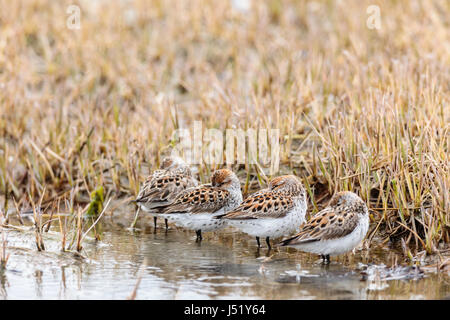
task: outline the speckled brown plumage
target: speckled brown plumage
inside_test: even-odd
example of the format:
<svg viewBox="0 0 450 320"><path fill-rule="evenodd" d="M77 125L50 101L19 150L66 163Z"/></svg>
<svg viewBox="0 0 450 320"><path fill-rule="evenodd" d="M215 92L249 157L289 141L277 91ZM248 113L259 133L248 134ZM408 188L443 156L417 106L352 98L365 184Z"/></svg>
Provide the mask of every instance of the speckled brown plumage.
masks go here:
<svg viewBox="0 0 450 320"><path fill-rule="evenodd" d="M221 216L221 218L228 219L242 219L275 218L280 218L285 216L294 206L294 198L300 196L305 197L305 192L301 184L295 176L288 175L274 178L269 184L269 188L258 192L250 196L238 207L232 211Z"/></svg>
<svg viewBox="0 0 450 320"><path fill-rule="evenodd" d="M229 219L246 219L269 218L275 218L284 217L287 213L294 205L293 199L285 196L280 196L270 191L259 195L248 197L239 207L225 215L224 218Z"/></svg>
<svg viewBox="0 0 450 320"><path fill-rule="evenodd" d="M156 206L159 204L174 200L177 195L181 192L188 188L196 186L196 182L193 177L175 173L175 174L169 172L164 175L160 175L155 178L152 177L145 182L136 200L138 202L142 202L151 203Z"/></svg>
<svg viewBox="0 0 450 320"><path fill-rule="evenodd" d="M368 228L368 210L366 204L356 194L346 191L337 193L332 199L327 207L318 213L310 220L301 226L300 231L294 236L284 240L279 244L283 246L293 246L303 250L322 254L324 259L329 262L329 254L339 254L355 247L364 237Z"/></svg>
<svg viewBox="0 0 450 320"><path fill-rule="evenodd" d="M255 236L259 248L260 246L259 237L265 237L270 251L270 237L278 237L289 234L297 230L304 220L307 205L305 191L300 180L296 176L290 175L273 178L269 183L269 187L253 194L246 199L241 205L227 213L219 215L215 218L226 221L231 225L250 235Z"/></svg>
<svg viewBox="0 0 450 320"><path fill-rule="evenodd" d="M215 187L202 185L198 187L187 190L179 195L171 205L166 208L162 208L159 212L164 213L177 213L181 212L186 213L209 213L216 212L225 205L230 195L229 191Z"/></svg>
<svg viewBox="0 0 450 320"><path fill-rule="evenodd" d="M168 157L163 160L159 169L154 171L145 181L142 185L139 193L135 201L139 207L154 217L155 230L156 230L157 212L155 208L161 206L169 204L183 191L191 187L197 186L197 182L192 173L188 165L180 157ZM166 230L168 227L168 222L166 218Z"/></svg>
<svg viewBox="0 0 450 320"><path fill-rule="evenodd" d="M188 189L180 193L176 198L171 205L159 209L159 213L177 213L181 212L186 213L212 213L217 211L226 206L230 200L230 191L226 189L234 182L239 184L239 180L236 181L235 174L225 168L214 172L211 178L211 184L206 184L193 188Z"/></svg>
<svg viewBox="0 0 450 320"><path fill-rule="evenodd" d="M201 240L201 230L212 231L225 226L227 222L214 219L215 215L225 212L234 208L242 202L242 197L239 180L233 172L227 169L221 169L214 172L211 178L211 183L188 189L180 193L171 204L157 208L159 213L174 220L177 225L190 229L195 230L197 234L197 240Z"/></svg>

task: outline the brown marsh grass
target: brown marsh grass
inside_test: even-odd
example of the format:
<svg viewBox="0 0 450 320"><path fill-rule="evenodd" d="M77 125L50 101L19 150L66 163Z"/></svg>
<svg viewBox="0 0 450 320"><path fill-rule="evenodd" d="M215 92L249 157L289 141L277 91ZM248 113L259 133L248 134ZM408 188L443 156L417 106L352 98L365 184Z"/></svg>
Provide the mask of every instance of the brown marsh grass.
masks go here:
<svg viewBox="0 0 450 320"><path fill-rule="evenodd" d="M450 5L448 1L253 1L249 12L240 12L227 1L185 0L75 1L30 0L25 2L0 0L0 194L6 207L12 207L13 199L23 207L42 198L43 205L70 199L71 214L77 215L75 206L89 202L89 196L99 185L105 188L105 197L134 197L146 174L157 166L172 144L171 135L176 128L191 128L193 121L202 121L203 128L280 129L282 172L294 172L301 177L309 192L311 215L317 211L335 191L350 190L357 192L370 206L372 230L369 239L376 234L387 240L402 240L407 252L411 246L432 254L450 242L449 153ZM242 180L245 192L264 183L264 172L246 164L234 167ZM81 30L67 28L67 6L77 4L81 10ZM381 29L368 29L366 7L374 4L380 7ZM200 177L205 181L213 167L203 164L199 169Z"/></svg>

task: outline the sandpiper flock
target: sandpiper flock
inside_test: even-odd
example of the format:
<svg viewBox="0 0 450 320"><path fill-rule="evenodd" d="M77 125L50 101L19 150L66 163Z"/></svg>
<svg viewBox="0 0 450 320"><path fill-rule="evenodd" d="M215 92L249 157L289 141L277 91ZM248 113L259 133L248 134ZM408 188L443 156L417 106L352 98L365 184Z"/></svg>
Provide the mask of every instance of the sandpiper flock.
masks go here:
<svg viewBox="0 0 450 320"><path fill-rule="evenodd" d="M202 241L202 232L212 232L230 225L240 231L256 238L258 249L261 245L259 240L264 237L269 251L272 247L270 239L283 239L274 245L278 247L286 246L295 248L301 251L320 255L324 264L330 264L330 257L346 253L356 248L366 236L369 226L369 217L367 205L357 194L347 191L338 192L331 199L325 208L306 220L307 202L306 192L299 178L294 175L286 175L275 177L269 182L268 187L248 196L244 201L239 180L234 172L228 169L215 170L212 174L210 183L200 185L194 176L190 167L184 160L178 157L168 157L163 160L159 170L155 170L144 182L135 201L138 207L154 218L154 226L156 231L158 217L165 219L165 226L167 231L169 221L180 227L196 231L196 241Z"/></svg>

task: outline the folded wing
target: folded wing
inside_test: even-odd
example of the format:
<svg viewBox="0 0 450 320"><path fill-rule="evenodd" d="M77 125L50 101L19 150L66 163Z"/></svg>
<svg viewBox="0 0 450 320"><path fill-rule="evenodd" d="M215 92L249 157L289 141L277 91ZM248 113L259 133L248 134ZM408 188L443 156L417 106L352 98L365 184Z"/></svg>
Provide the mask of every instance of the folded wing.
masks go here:
<svg viewBox="0 0 450 320"><path fill-rule="evenodd" d="M223 219L238 220L268 218L280 218L286 216L289 211L295 206L292 198L276 193L269 191L264 192L258 192L248 197L243 203L233 210L219 217Z"/></svg>
<svg viewBox="0 0 450 320"><path fill-rule="evenodd" d="M316 214L315 217L310 220L301 227L301 231L292 237L281 242L281 245L299 245L316 241L325 240L329 240L343 237L351 233L356 227L359 221L357 213L353 211L347 210L342 211L332 207L328 207Z"/></svg>
<svg viewBox="0 0 450 320"><path fill-rule="evenodd" d="M135 202L145 203L148 207L156 207L167 204L173 201L179 193L187 189L196 185L195 179L178 174L168 174L162 175L153 176L145 182Z"/></svg>
<svg viewBox="0 0 450 320"><path fill-rule="evenodd" d="M171 213L189 213L193 214L206 213L214 213L222 209L226 204L231 194L226 190L213 187L209 185L203 185L183 191L182 193L178 195L172 203L158 209L160 213L170 214Z"/></svg>

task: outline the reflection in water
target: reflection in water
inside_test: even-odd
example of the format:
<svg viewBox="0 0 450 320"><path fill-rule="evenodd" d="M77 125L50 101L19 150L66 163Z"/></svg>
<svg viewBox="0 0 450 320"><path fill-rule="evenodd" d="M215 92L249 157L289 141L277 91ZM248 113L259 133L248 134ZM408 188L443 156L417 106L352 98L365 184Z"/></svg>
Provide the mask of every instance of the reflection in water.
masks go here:
<svg viewBox="0 0 450 320"><path fill-rule="evenodd" d="M1 271L0 272L0 297L5 298L6 300L7 296L7 291L8 283L7 278L5 272Z"/></svg>
<svg viewBox="0 0 450 320"><path fill-rule="evenodd" d="M38 298L42 298L42 281L43 271L39 270L35 270L34 274L35 282L35 287L36 297Z"/></svg>
<svg viewBox="0 0 450 320"><path fill-rule="evenodd" d="M133 291L140 267L146 258L146 264L137 293L137 299L410 299L431 299L442 298L449 295L448 277L443 280L443 274L425 273L418 277L402 276L412 268L397 269L388 267L399 257L391 250L373 248L333 259L331 265L323 266L318 256L302 253L291 248L273 249L269 252L262 247L258 252L254 240L228 227L216 234L208 234L201 243L195 243L195 233L172 228L167 233L162 229L155 233L135 233L123 230L112 230L104 233L104 240L100 244L92 240L84 244L86 261L75 259L70 253L59 253L57 237L45 239L47 248L52 248L45 252L36 252L31 235L8 230L11 256L5 273L0 276L0 298L7 299L125 299Z"/></svg>
<svg viewBox="0 0 450 320"><path fill-rule="evenodd" d="M59 298L62 298L66 293L66 266L61 266L61 281L60 285Z"/></svg>

